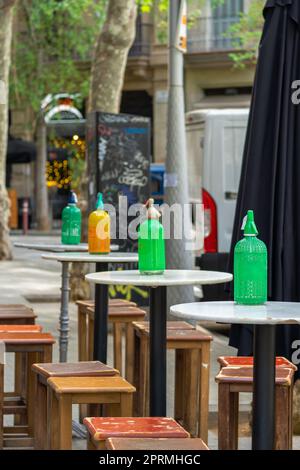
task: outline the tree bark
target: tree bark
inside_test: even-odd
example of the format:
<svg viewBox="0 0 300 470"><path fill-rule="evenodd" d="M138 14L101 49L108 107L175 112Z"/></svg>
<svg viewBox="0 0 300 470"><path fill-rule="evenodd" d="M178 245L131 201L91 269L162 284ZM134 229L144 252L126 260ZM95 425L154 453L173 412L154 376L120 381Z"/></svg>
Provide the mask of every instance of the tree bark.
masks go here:
<svg viewBox="0 0 300 470"><path fill-rule="evenodd" d="M106 20L97 41L92 68L91 82L89 100L89 111L99 110L107 112L117 113L119 110L121 95L123 85L128 53L135 37L136 11L136 0L110 0L108 7Z"/></svg>
<svg viewBox="0 0 300 470"><path fill-rule="evenodd" d="M8 259L12 259L12 251L9 236L9 232L8 223L10 211L10 206L6 188L6 159L7 149L8 127L8 93L9 73L11 54L12 25L13 23L13 6L14 2L11 0L0 0L0 88L0 260Z"/></svg>
<svg viewBox="0 0 300 470"><path fill-rule="evenodd" d="M88 110L93 111L97 110L106 112L117 113L119 112L122 91L127 60L128 53L135 37L136 13L137 13L136 0L110 0L109 3L105 22L97 40L91 73L91 83L90 88ZM90 291L90 286L84 279L84 274L88 272L88 265L76 263L72 268L72 273L70 282L71 288L71 297L74 301L84 296L86 299ZM87 208L87 184L83 181L83 186L80 191L84 196L86 201L81 204ZM83 180L88 181L88 175ZM83 226L83 232L88 232L86 231ZM82 219L87 220L87 216Z"/></svg>
<svg viewBox="0 0 300 470"><path fill-rule="evenodd" d="M37 124L37 149L36 172L36 215L37 229L41 231L47 231L50 229L49 218L49 212L48 195L46 183L46 172L47 150L47 141L46 126L42 112L41 111Z"/></svg>

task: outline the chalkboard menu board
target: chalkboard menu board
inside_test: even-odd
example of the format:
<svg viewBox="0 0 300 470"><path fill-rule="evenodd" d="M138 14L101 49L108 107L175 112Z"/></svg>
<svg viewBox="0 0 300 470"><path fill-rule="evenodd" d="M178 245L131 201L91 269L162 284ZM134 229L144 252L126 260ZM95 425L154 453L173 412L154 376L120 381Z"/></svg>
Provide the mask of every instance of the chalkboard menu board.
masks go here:
<svg viewBox="0 0 300 470"><path fill-rule="evenodd" d="M87 122L87 139L89 186L89 199L90 211L94 208L97 192L102 192L105 203L113 204L117 213L117 238L111 241L118 244L120 251L137 252L137 241L132 239L129 235L125 239L119 237L120 233L124 234L127 230L123 223L130 224L130 217L126 220L119 218L119 196L126 196L128 208L133 204L146 202L150 194L150 141L151 137L150 120L146 117L124 114L115 114L99 112L89 114Z"/></svg>

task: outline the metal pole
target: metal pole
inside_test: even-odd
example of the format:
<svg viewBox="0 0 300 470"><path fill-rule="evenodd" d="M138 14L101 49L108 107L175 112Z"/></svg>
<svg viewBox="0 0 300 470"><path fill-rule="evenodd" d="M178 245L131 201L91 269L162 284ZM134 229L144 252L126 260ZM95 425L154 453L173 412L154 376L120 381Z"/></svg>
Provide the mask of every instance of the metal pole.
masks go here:
<svg viewBox="0 0 300 470"><path fill-rule="evenodd" d="M69 283L69 263L63 260L62 265L62 273L61 296L61 307L59 323L59 358L60 362L67 362L68 344L69 322L69 313L68 309L69 299L69 290L70 292Z"/></svg>
<svg viewBox="0 0 300 470"><path fill-rule="evenodd" d="M165 201L170 207L175 203L180 204L182 209L188 205L189 201L187 160L186 151L185 118L184 92L183 81L183 53L177 49L176 44L177 29L181 4L181 0L173 0L169 2L169 82L168 105L167 142L166 174L165 183L166 194ZM188 269L194 268L193 252L186 250L186 234L191 232L192 227L190 215L183 220L183 217L171 221L170 239L166 241L167 263L167 268ZM194 297L192 287L188 286L184 286L177 288L170 288L168 296L172 304L192 301ZM182 233L181 239L175 239L173 234L176 227L178 233Z"/></svg>
<svg viewBox="0 0 300 470"><path fill-rule="evenodd" d="M150 295L150 416L158 416L162 417L166 416L166 295L167 295L165 286L160 286L162 287L151 288Z"/></svg>
<svg viewBox="0 0 300 470"><path fill-rule="evenodd" d="M253 450L273 450L274 446L275 410L275 326L263 325L256 325L254 335L254 355L253 414L252 445Z"/></svg>

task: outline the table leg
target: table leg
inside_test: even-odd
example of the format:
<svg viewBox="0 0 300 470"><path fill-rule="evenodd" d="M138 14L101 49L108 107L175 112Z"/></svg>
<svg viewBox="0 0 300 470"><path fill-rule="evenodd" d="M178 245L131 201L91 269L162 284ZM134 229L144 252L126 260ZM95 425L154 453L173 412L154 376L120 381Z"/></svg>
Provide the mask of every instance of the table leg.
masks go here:
<svg viewBox="0 0 300 470"><path fill-rule="evenodd" d="M62 263L62 273L61 296L61 308L59 322L59 358L60 362L67 362L68 343L69 323L69 313L68 309L69 299L69 290L70 292L69 283L69 263L64 261Z"/></svg>
<svg viewBox="0 0 300 470"><path fill-rule="evenodd" d="M253 450L272 450L274 447L275 423L275 326L265 325L256 325L254 332L254 373L253 396L253 418L252 441L252 446Z"/></svg>
<svg viewBox="0 0 300 470"><path fill-rule="evenodd" d="M150 295L150 415L163 417L166 416L166 326L167 294L165 285L160 287L151 288Z"/></svg>
<svg viewBox="0 0 300 470"><path fill-rule="evenodd" d="M94 325L94 360L98 360L106 364L107 358L107 346L108 324L108 286L96 284L95 287L95 302ZM99 272L107 270L107 263L96 263L96 272Z"/></svg>

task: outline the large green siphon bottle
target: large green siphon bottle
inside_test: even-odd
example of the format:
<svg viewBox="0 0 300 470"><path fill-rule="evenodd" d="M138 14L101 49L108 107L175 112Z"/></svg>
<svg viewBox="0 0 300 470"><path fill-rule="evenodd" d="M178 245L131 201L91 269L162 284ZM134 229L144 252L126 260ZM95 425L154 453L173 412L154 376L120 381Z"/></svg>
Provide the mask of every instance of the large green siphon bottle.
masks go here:
<svg viewBox="0 0 300 470"><path fill-rule="evenodd" d="M162 274L165 269L165 250L164 229L159 220L160 216L160 212L154 207L154 200L150 198L146 204L147 210L147 220L141 223L138 232L138 255L139 259L138 266L141 274Z"/></svg>
<svg viewBox="0 0 300 470"><path fill-rule="evenodd" d="M63 209L62 216L62 225L61 240L62 244L66 244L75 245L80 243L81 239L81 210L77 206L77 196L72 190L69 197L68 205Z"/></svg>
<svg viewBox="0 0 300 470"><path fill-rule="evenodd" d="M236 244L234 254L234 300L239 304L253 305L262 304L267 301L267 249L265 244L257 238L258 232L254 220L254 214L252 210L248 210L247 217L243 228L245 237Z"/></svg>

